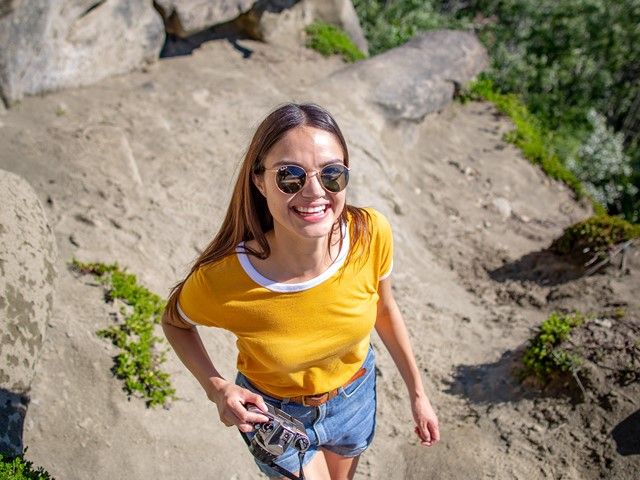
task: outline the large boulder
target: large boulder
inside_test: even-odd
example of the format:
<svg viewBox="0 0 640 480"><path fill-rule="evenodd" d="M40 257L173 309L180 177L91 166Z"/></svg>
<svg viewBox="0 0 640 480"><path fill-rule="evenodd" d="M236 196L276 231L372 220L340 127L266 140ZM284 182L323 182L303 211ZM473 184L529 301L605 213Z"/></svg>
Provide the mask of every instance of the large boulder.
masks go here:
<svg viewBox="0 0 640 480"><path fill-rule="evenodd" d="M351 0L237 0L233 1L211 0L157 0L156 4L164 18L167 33L179 38L171 40L181 46L166 50L162 53L169 56L174 54L192 51L178 39L189 38L188 44L198 45L210 39L234 33L273 44L284 45L299 45L305 42L304 28L315 21L322 21L333 24L343 29L355 44L364 52L368 53L368 46Z"/></svg>
<svg viewBox="0 0 640 480"><path fill-rule="evenodd" d="M11 104L21 99L26 94L35 94L56 89L90 84L111 75L125 73L157 59L165 38L163 21L150 0L25 0L17 2L10 0L0 0L0 93L6 102Z"/></svg>
<svg viewBox="0 0 640 480"><path fill-rule="evenodd" d="M0 451L12 454L22 453L22 427L27 406L29 391L39 353L43 343L46 325L52 310L54 288L56 248L55 240L46 218L45 213L34 191L25 180L14 174L0 170L0 268Z"/></svg>
<svg viewBox="0 0 640 480"><path fill-rule="evenodd" d="M156 4L159 8L165 20L166 32L183 38L197 33L212 26L230 21L247 12L255 5L255 0L157 0Z"/></svg>
<svg viewBox="0 0 640 480"><path fill-rule="evenodd" d="M420 121L428 114L442 110L451 102L456 90L467 83L488 66L489 60L487 52L476 36L469 32L449 30L439 30L425 33L417 36L405 44L364 61L359 62L333 75L331 81L333 88L340 88L344 85L351 85L352 89L380 108L386 118L392 121ZM358 85L356 90L352 85Z"/></svg>
<svg viewBox="0 0 640 480"><path fill-rule="evenodd" d="M315 21L321 21L333 24L341 28L359 48L363 53L368 53L368 44L366 40L357 15L351 0L303 0L285 11L281 12L267 9L260 15L259 28L261 38L267 42L280 44L293 43L301 43L304 39L304 28Z"/></svg>

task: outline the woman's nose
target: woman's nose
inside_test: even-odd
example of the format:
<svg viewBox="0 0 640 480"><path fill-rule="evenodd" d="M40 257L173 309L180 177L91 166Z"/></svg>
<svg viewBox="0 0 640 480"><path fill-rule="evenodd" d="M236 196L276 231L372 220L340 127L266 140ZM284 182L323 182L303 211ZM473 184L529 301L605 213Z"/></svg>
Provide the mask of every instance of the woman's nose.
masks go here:
<svg viewBox="0 0 640 480"><path fill-rule="evenodd" d="M307 174L307 178L302 191L303 196L309 197L314 196L312 197L322 196L326 193L322 185L320 179L320 172L317 171L310 174Z"/></svg>

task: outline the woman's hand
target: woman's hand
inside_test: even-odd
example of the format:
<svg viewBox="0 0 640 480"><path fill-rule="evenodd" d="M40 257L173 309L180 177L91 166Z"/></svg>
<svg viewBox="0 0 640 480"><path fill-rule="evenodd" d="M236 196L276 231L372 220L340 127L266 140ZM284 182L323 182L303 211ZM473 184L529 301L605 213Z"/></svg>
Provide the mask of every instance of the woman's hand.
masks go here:
<svg viewBox="0 0 640 480"><path fill-rule="evenodd" d="M217 407L220 419L226 426L237 426L240 431L245 432L250 432L254 430L254 424L267 422L270 419L264 415L257 413L250 412L247 408L249 403L258 407L262 412L267 412L267 406L261 396L226 380L218 379L219 381L213 394L208 397L213 400Z"/></svg>
<svg viewBox="0 0 640 480"><path fill-rule="evenodd" d="M434 410L426 396L421 396L414 399L411 406L414 419L416 423L415 432L420 439L421 445L426 446L431 446L438 442L440 438L438 420Z"/></svg>

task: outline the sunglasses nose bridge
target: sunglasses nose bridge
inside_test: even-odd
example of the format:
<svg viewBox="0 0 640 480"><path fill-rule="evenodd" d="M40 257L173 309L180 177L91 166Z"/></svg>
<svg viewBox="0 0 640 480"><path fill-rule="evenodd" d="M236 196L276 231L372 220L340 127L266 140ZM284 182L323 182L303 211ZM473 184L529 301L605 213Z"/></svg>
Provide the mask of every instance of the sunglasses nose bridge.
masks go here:
<svg viewBox="0 0 640 480"><path fill-rule="evenodd" d="M306 172L306 177L302 189L303 193L305 190L312 189L313 194L324 194L325 190L322 184L320 175L321 171L313 171L311 172Z"/></svg>

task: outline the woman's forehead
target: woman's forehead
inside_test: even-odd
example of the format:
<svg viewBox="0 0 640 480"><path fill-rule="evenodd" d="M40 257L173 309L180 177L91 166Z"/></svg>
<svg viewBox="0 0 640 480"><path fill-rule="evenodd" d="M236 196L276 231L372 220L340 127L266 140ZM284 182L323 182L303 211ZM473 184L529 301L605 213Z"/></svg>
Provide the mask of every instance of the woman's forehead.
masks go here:
<svg viewBox="0 0 640 480"><path fill-rule="evenodd" d="M295 154L299 155L310 154L312 155L338 157L342 160L343 154L342 147L338 138L332 133L318 128L307 126L292 128L277 142L271 150L270 155L280 156L284 154Z"/></svg>

